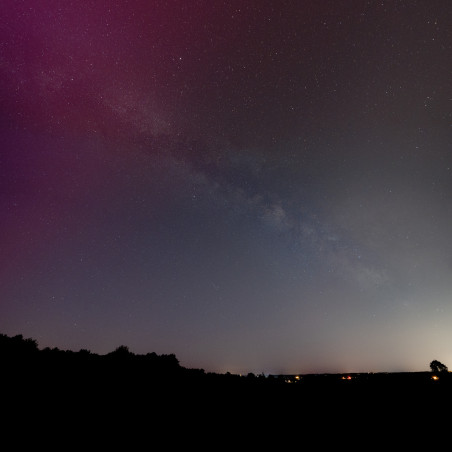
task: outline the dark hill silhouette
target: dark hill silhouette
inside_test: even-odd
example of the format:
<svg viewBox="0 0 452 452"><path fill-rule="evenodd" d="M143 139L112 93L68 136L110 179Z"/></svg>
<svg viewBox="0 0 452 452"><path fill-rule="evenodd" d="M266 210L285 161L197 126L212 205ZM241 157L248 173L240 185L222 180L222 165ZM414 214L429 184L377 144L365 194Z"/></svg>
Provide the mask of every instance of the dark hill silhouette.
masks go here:
<svg viewBox="0 0 452 452"><path fill-rule="evenodd" d="M258 417L286 431L288 424L296 433L302 425L302 430L331 429L365 431L372 437L376 425L399 426L401 419L430 417L428 406L441 406L449 399L451 386L448 374L443 373L438 380L432 380L433 372L357 374L295 375L241 375L209 373L201 369L188 369L181 366L175 355L134 354L124 345L102 356L87 350L73 351L50 348L39 349L37 341L19 335L12 337L0 334L0 360L3 412L14 425L18 420L29 428L39 425L41 431L52 435L66 430L68 438L79 434L98 433L102 444L107 440L116 445L117 434L124 433L125 427L135 434L139 425L142 432L179 434L181 426L186 426L186 439L201 429L210 432L216 428L228 429L220 434L229 434L232 426L240 425L249 430L250 422Z"/></svg>
<svg viewBox="0 0 452 452"><path fill-rule="evenodd" d="M77 352L47 347L39 350L37 341L20 335L10 337L0 333L0 360L2 368L2 376L6 383L6 387L18 388L22 391L46 391L53 394L61 392L95 396L104 395L150 397L163 391L200 393L202 390L206 395L210 391L219 394L230 388L234 390L256 388L265 388L266 395L271 394L272 388L277 388L278 394L290 394L290 396L311 397L333 393L340 396L349 397L367 391L366 395L394 393L430 392L452 387L449 372L441 372L440 379L433 379L433 372L340 374L287 376L280 375L270 376L249 374L245 376L229 374L206 373L203 369L189 369L182 367L174 354L160 355L153 352L145 354L135 354L123 345L104 355L99 355L84 349Z"/></svg>
<svg viewBox="0 0 452 452"><path fill-rule="evenodd" d="M329 432L364 432L373 442L375 433L400 431L400 422L409 417L415 421L423 420L422 429L432 420L437 428L437 415L431 420L431 409L425 407L442 406L447 399L450 385L447 373L438 380L432 380L433 372L361 374L295 375L240 375L208 373L201 369L187 369L181 366L175 355L134 354L124 345L102 356L83 349L77 352L48 347L40 350L36 341L19 335L12 337L0 334L0 362L2 390L2 412L13 428L19 425L25 437L35 443L37 437L31 433L36 430L47 438L83 438L85 446L93 443L93 432L103 447L107 444L118 446L118 439L127 440L126 447L130 448L130 440L137 439L150 441L149 432L156 437L166 434L168 443L173 445L174 438L185 444L198 434L200 438L214 432L221 440L237 428L241 436L231 436L241 442L243 431L253 435L253 445L258 434L267 442L267 431L278 432L278 442L281 434L292 430L298 437L300 432L323 432L336 444L339 437ZM251 424L259 418L259 433Z"/></svg>

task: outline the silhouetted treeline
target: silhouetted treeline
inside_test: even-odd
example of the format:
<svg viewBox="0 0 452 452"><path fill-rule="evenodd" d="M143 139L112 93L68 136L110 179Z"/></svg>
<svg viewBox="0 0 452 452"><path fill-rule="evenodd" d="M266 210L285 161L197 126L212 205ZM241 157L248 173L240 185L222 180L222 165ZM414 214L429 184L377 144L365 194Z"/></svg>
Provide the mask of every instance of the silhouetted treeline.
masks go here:
<svg viewBox="0 0 452 452"><path fill-rule="evenodd" d="M431 372L356 374L345 375L337 374L290 376L279 375L269 376L249 374L245 376L230 374L207 373L202 369L189 369L182 367L174 354L160 355L155 353L135 354L124 345L105 355L99 355L84 349L77 352L48 347L40 349L36 340L17 335L12 337L0 333L0 362L2 370L2 377L11 384L20 385L24 388L34 387L55 389L78 388L126 393L142 393L171 385L172 388L199 385L203 387L217 387L226 385L230 387L272 387L299 388L355 388L414 388L419 389L429 387L452 387L450 374L443 371L439 378Z"/></svg>
<svg viewBox="0 0 452 452"><path fill-rule="evenodd" d="M278 379L266 379L262 376L256 376L250 373L245 377L228 373L224 374L207 373L202 369L189 369L182 367L174 354L167 354L159 355L153 352L145 354L136 354L130 351L128 347L123 345L104 355L99 355L83 348L78 352L56 348L48 348L40 349L36 340L18 335L11 337L0 333L0 358L3 369L3 375L11 381L36 382L60 386L65 384L101 387L126 387L131 390L138 388L145 388L155 383L161 386L166 384L181 385L188 383L196 383L207 384L220 382L245 385L265 382L278 382Z"/></svg>
<svg viewBox="0 0 452 452"><path fill-rule="evenodd" d="M136 380L154 380L173 379L181 376L184 371L174 354L166 355L158 355L154 352L143 355L134 354L124 345L105 355L99 355L84 349L77 352L46 347L40 350L36 340L25 338L21 335L10 337L0 334L0 356L4 371L4 376L13 378L31 376L37 379L63 381L76 380L80 383L85 381L102 382L105 386L111 382L118 382L132 379Z"/></svg>

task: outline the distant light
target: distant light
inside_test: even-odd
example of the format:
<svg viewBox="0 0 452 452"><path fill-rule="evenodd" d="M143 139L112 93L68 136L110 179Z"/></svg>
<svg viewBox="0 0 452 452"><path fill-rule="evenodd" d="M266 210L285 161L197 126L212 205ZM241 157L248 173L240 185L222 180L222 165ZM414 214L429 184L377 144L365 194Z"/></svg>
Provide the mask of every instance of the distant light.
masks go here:
<svg viewBox="0 0 452 452"><path fill-rule="evenodd" d="M433 378L432 379L436 381L437 380L439 380L439 377L435 375L431 377Z"/></svg>

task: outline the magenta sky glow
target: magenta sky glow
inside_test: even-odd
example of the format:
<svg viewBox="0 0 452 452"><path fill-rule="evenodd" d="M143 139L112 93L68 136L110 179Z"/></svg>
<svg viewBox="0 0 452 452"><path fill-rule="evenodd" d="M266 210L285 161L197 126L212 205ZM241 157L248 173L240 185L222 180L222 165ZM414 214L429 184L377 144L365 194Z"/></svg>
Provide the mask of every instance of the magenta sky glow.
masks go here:
<svg viewBox="0 0 452 452"><path fill-rule="evenodd" d="M442 1L149 1L5 1L0 6L1 145L0 155L0 332L35 338L41 346L106 353L123 344L136 353L174 353L183 366L221 372L266 373L425 370L432 359L452 363L452 258L451 47L452 7Z"/></svg>

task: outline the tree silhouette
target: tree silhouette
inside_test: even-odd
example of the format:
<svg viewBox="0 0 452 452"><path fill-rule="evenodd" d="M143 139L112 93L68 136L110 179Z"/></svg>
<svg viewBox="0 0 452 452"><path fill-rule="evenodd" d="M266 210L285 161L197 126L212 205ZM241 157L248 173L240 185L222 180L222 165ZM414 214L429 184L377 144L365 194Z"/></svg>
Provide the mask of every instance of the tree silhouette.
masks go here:
<svg viewBox="0 0 452 452"><path fill-rule="evenodd" d="M435 373L448 372L448 369L446 365L437 360L433 360L430 364L430 369Z"/></svg>
<svg viewBox="0 0 452 452"><path fill-rule="evenodd" d="M112 352L110 352L110 355L115 357L116 358L128 358L134 355L133 354L133 353L129 351L129 350L128 346L122 345L120 346L119 346Z"/></svg>

